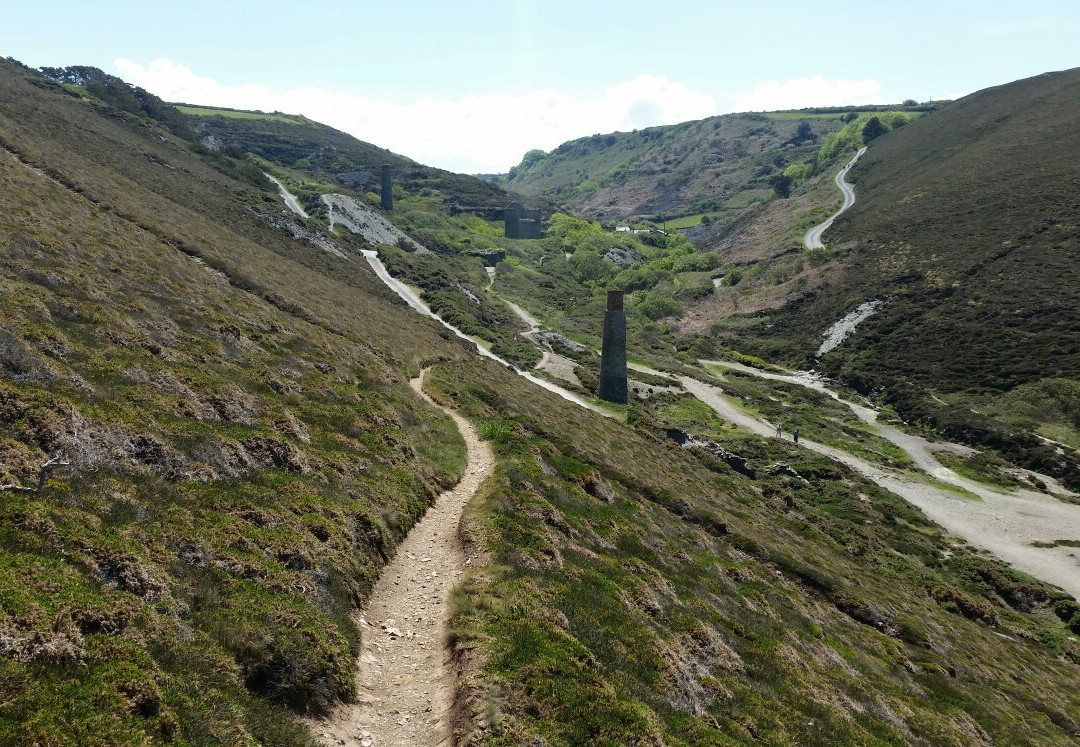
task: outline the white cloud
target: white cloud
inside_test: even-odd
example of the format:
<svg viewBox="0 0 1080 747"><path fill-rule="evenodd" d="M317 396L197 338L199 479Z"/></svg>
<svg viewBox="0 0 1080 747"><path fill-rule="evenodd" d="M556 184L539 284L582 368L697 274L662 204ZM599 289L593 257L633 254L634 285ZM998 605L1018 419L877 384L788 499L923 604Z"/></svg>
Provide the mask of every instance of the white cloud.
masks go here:
<svg viewBox="0 0 1080 747"><path fill-rule="evenodd" d="M122 78L170 101L301 114L427 164L464 172L501 172L516 164L528 148L550 149L567 140L595 133L639 128L707 117L717 112L713 98L662 76L646 74L609 86L591 98L575 97L551 88L524 93L471 95L458 99L421 98L405 104L312 87L278 91L261 84L225 85L163 57L145 66L123 57L113 61Z"/></svg>
<svg viewBox="0 0 1080 747"><path fill-rule="evenodd" d="M838 79L830 80L816 74L812 77L794 78L782 83L774 80L763 83L747 93L735 96L735 111L766 111L784 109L797 109L822 106L839 106L881 103L882 83L873 79L851 80Z"/></svg>

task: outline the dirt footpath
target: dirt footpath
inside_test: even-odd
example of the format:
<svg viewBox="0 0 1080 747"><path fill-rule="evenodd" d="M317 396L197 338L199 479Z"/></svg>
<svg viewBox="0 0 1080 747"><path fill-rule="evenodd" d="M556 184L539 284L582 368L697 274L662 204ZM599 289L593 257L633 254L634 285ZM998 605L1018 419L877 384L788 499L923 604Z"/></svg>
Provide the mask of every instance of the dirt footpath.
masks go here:
<svg viewBox="0 0 1080 747"><path fill-rule="evenodd" d="M425 371L409 384L427 401L451 416L468 447L467 468L459 484L441 495L399 547L393 561L387 565L357 620L362 637L357 679L358 702L339 707L328 719L310 722L314 733L326 745L434 747L451 744L450 715L455 687L451 657L447 642L450 592L464 571L465 561L458 530L464 507L495 466L490 446L480 440L470 423L453 411L434 402L421 391Z"/></svg>

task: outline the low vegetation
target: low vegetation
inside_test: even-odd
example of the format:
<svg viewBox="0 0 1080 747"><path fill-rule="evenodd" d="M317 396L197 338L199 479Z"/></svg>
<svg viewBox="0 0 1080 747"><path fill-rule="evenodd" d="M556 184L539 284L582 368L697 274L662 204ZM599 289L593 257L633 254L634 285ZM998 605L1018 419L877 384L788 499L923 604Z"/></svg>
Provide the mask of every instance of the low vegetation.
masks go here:
<svg viewBox="0 0 1080 747"><path fill-rule="evenodd" d="M564 143L549 153L530 151L502 182L509 188L533 197L546 197L573 212L605 220L666 216L670 219L709 212L711 221L730 222L739 218L749 190L772 190L768 180L793 163L804 160L817 150L820 139L843 126L839 115L788 120L761 114L734 114L668 126L653 127L634 132L596 135Z"/></svg>
<svg viewBox="0 0 1080 747"><path fill-rule="evenodd" d="M385 164L392 166L394 183L410 194L437 193L449 204L488 209L503 208L510 201L504 191L475 177L457 174L419 164L385 149L356 139L342 132L299 116L284 116L197 107L181 108L190 118L191 125L201 137L212 135L224 144L258 156L281 166L318 175L320 179L341 189L361 192L379 189L381 168Z"/></svg>
<svg viewBox="0 0 1080 747"><path fill-rule="evenodd" d="M630 427L586 414L489 365L472 362L434 368L428 385L484 426L499 458L495 479L467 516L465 535L490 561L467 577L455 599L454 646L468 674L464 688L475 709L459 731L469 744L735 744L751 742L886 743L975 741L1070 743L1080 732L1073 689L1062 684L1080 678L1080 654L1067 626L1077 619L1072 600L943 534L912 507L827 460L766 439L749 438L697 421L696 434L748 459L758 470L751 480L719 460L680 449L664 433L665 399L644 407Z"/></svg>
<svg viewBox="0 0 1080 747"><path fill-rule="evenodd" d="M432 498L461 474L465 449L450 420L419 402L404 380L430 358L469 354L398 304L360 261L339 260L254 214L281 211L279 200L223 172L156 121L60 89L26 68L0 61L0 102L0 128L0 246L0 485L0 702L0 744L308 744L296 712L317 713L352 694L358 632L350 617L395 546ZM35 491L42 465L52 458L59 463Z"/></svg>
<svg viewBox="0 0 1080 747"><path fill-rule="evenodd" d="M642 358L677 365L739 345L749 366L796 357L812 333L775 329L760 346L743 344L771 321L739 316L717 333L680 334L674 320L714 294L714 277L731 288L751 286L764 271L700 250L677 232L616 233L570 214L555 214L539 242L503 239L496 209L510 196L494 185L420 166L302 118L187 108L183 132L170 109L110 80L98 88L68 72L48 77L0 60L0 423L0 742L16 744L311 744L300 719L351 698L359 631L351 620L401 536L464 467L463 445L451 422L410 392L405 379L433 363L426 387L472 419L497 452L497 473L471 508L462 532L477 563L454 598L453 648L463 675L459 736L476 744L1001 743L1066 744L1080 736L1080 604L946 535L914 508L834 463L774 439L748 438L675 389L636 400L605 419L547 394L402 305L369 270L358 237L330 231L318 196L335 189L369 200L374 168L390 161L397 176L395 220L432 252L379 246L388 268L417 286L440 313L522 366L539 356L499 294L518 300L563 337L550 344L573 360L584 387L595 384L596 344L607 287L626 288L631 349ZM774 202L767 180L820 150L827 132L846 132L838 119L742 116L582 141L553 158L535 155L518 173L565 166L562 156L649 146L647 157L692 162L690 143L710 127L746 178L706 196L667 180L651 212L734 217ZM976 413L955 404L948 416L1003 434L996 451L1023 450L1030 462L1059 448L998 426L1006 420L1074 430L1072 373L1065 366L1017 388L989 388ZM830 398L729 372L724 387L767 418L796 417L820 439L894 466L904 461ZM908 416L929 401L920 388L885 387L853 356L833 370ZM277 169L312 211L309 220L293 217L255 171ZM575 200L642 177L642 160L590 185L577 181ZM1007 474L992 451L954 463L986 478ZM502 253L490 292L484 266ZM801 196L827 175L820 172L794 188ZM874 144L919 131L920 119ZM915 420L945 417L938 401Z"/></svg>
<svg viewBox="0 0 1080 747"><path fill-rule="evenodd" d="M1038 77L983 91L896 128L900 114L874 114L890 132L877 137L848 177L860 199L824 236L828 249L808 252L800 248L802 232L833 210L838 196L830 181L834 167L807 179L789 201L773 201L734 230L719 225L690 236L737 262L741 283L729 283L691 309L683 331L708 335L717 346L737 349L796 368L815 367L893 408L910 424L997 454L1007 460L1080 487L1076 426L1069 423L1069 387L1080 379L1080 354L1075 345L1080 306L1060 288L1076 286L1076 198L1068 165L1078 80L1075 70ZM870 298L885 302L845 343L818 360L815 355L825 329ZM820 151L848 152L861 143L857 119L823 140Z"/></svg>

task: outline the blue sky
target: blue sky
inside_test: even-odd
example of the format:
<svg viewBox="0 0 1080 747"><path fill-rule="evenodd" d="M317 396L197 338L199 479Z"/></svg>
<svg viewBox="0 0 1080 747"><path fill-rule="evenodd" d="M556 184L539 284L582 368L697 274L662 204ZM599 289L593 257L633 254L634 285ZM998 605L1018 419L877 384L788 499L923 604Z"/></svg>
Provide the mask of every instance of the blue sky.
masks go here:
<svg viewBox="0 0 1080 747"><path fill-rule="evenodd" d="M548 149L571 137L684 120L737 110L941 98L1080 63L1080 2L1073 0L1019 2L951 0L775 2L611 2L516 0L497 2L211 2L51 2L11 3L0 31L0 52L33 66L83 64L98 66L173 100L300 112L422 161L462 171L503 171L533 146Z"/></svg>

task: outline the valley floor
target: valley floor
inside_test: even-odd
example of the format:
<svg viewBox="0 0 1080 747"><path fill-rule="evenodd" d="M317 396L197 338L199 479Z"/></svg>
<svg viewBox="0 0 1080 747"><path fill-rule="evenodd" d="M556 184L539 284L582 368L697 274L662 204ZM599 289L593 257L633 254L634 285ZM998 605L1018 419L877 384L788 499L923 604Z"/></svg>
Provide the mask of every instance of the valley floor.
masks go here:
<svg viewBox="0 0 1080 747"><path fill-rule="evenodd" d="M701 361L704 367L715 364L753 375L805 386L824 393L846 404L877 433L903 450L915 462L917 473L901 472L876 465L846 451L805 438L799 441L803 447L832 458L922 509L929 517L954 534L1030 574L1080 597L1080 562L1071 546L1054 543L1058 539L1080 539L1080 506L1062 502L1051 495L1027 489L1006 492L962 477L943 465L932 455L936 450L971 451L957 444L933 443L877 421L877 412L868 406L846 402L808 374L773 374L733 363ZM683 376L677 378L684 388L724 419L758 436L772 436L776 426L742 410L722 389L695 378ZM531 378L550 390L593 410L597 406L547 380ZM540 328L539 322L518 305L507 301L511 309L531 327L529 338ZM669 374L640 365L630 367L653 376L672 378ZM542 364L555 357L548 350ZM559 371L565 375L565 365Z"/></svg>
<svg viewBox="0 0 1080 747"><path fill-rule="evenodd" d="M457 533L464 506L495 465L490 449L458 415L448 410L469 444L469 469L460 485L441 498L398 550L394 562L384 570L373 595L357 622L364 633L357 680L358 704L340 708L329 720L312 724L314 733L331 745L449 744L454 681L447 635L450 591L466 568ZM765 438L774 438L776 424L747 408L743 398L733 397L723 379L728 371L814 391L845 406L874 438L897 448L905 457L904 466L877 463L836 445L826 432L800 439L799 446L841 463L882 488L905 499L950 532L1039 579L1080 597L1080 568L1071 547L1058 540L1080 538L1080 506L1064 502L1053 495L1023 488L1007 490L971 480L946 467L934 454L945 451L966 457L972 450L955 444L935 443L878 421L878 412L867 405L847 401L811 374L764 371L725 361L702 361L692 375L670 373L635 364L630 367L650 383L634 383L637 391L683 391L741 431ZM535 370L567 381L569 388L510 365L477 342L477 353L505 364L517 374L580 406L610 416L613 410L581 393L581 387L573 386L575 364L548 347L541 323L512 301L502 299L529 328L523 336L544 353ZM431 311L407 285L389 275L376 252L364 252L379 278L420 313L434 317L458 336L476 342ZM494 294L497 279L492 271L488 290ZM1043 479L1053 492L1060 488L1052 481ZM412 383L419 392L421 378Z"/></svg>

